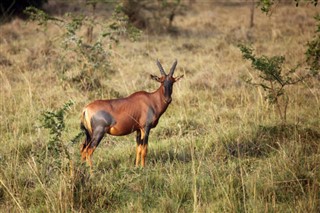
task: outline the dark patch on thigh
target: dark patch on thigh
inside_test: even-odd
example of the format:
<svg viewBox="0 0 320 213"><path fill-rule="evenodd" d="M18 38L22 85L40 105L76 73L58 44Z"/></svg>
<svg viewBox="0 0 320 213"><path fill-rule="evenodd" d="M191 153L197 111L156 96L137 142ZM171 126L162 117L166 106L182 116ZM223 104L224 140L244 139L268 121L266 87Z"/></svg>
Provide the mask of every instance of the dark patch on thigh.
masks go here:
<svg viewBox="0 0 320 213"><path fill-rule="evenodd" d="M153 123L154 118L155 114L154 109L151 107L149 107L147 112L146 125L152 125Z"/></svg>
<svg viewBox="0 0 320 213"><path fill-rule="evenodd" d="M91 119L91 124L94 130L97 127L109 127L113 126L116 122L115 120L110 113L101 110L94 114Z"/></svg>

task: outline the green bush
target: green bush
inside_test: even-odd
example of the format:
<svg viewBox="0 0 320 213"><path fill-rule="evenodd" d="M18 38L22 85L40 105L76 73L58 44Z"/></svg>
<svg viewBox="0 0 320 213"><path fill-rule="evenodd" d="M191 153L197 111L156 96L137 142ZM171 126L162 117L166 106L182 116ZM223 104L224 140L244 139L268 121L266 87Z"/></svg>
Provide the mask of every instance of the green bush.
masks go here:
<svg viewBox="0 0 320 213"><path fill-rule="evenodd" d="M262 87L267 93L265 97L270 103L276 105L277 113L283 124L286 120L287 109L289 101L289 97L285 90L287 86L297 84L305 79L311 75L308 73L302 76L296 77L294 74L296 73L298 66L290 70L284 71L282 67L285 61L285 56L276 56L268 57L264 55L259 57L253 54L253 49L244 45L238 45L241 51L244 59L251 61L251 65L257 73L258 80L254 83L252 78L245 80L249 83L255 86Z"/></svg>

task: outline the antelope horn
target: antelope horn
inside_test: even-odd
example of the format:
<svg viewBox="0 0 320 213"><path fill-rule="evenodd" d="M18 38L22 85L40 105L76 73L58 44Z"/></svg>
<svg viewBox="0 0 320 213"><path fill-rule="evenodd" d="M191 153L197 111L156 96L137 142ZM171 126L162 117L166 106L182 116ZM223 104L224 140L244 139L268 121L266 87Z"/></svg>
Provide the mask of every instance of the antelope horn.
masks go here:
<svg viewBox="0 0 320 213"><path fill-rule="evenodd" d="M175 70L177 64L177 60L175 60L170 70L169 76L171 76L172 77Z"/></svg>
<svg viewBox="0 0 320 213"><path fill-rule="evenodd" d="M165 76L166 74L161 64L157 58L157 65L159 69L162 76Z"/></svg>

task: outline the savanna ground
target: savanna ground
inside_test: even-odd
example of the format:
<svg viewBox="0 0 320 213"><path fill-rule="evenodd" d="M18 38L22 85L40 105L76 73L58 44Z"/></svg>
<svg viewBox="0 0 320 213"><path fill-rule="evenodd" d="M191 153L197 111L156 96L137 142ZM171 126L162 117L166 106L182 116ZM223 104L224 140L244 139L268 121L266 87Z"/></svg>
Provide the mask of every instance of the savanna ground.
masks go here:
<svg viewBox="0 0 320 213"><path fill-rule="evenodd" d="M286 125L281 125L274 106L268 103L263 90L248 84L241 79L245 75L257 78L249 63L244 60L237 45L241 43L251 43L257 54L286 56L285 69L304 61L305 44L314 36L315 24L313 17L319 8L304 5L297 8L293 5L278 5L270 18L256 9L253 29L249 29L250 6L225 6L199 0L194 6L174 18L175 34L144 34L136 42L123 38L108 50L108 72L99 78L101 85L93 89L83 89L69 79L82 69L62 47L58 37L62 31L55 25L48 25L46 31L35 23L16 19L0 26L1 129L0 164L0 212L251 212L320 212L319 188L320 174L319 166L320 158L320 97L319 78L309 79L288 89L289 101ZM142 169L134 167L135 145L135 134L119 137L106 136L94 153L94 174L90 175L88 167L80 161L80 143L73 144L69 142L79 131L79 122L82 108L93 99L124 97L138 90L154 91L159 85L149 78L149 74L160 74L154 60L159 59L167 71L175 59L179 60L175 75L184 74L184 78L174 85L173 101L150 136L146 168ZM48 129L42 128L41 113L59 109L70 100L74 102L65 117L66 125L61 137L61 142L66 152L51 156ZM106 16L98 16L96 21L103 21ZM95 35L99 29L94 28Z"/></svg>

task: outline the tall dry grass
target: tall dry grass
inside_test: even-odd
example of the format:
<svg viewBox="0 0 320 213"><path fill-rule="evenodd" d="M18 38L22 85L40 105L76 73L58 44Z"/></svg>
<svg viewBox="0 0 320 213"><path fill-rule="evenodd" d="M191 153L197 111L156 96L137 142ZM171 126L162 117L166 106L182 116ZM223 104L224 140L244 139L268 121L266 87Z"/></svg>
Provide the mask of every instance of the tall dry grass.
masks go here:
<svg viewBox="0 0 320 213"><path fill-rule="evenodd" d="M244 6L230 7L200 2L182 16L177 16L174 23L178 30L177 35L143 35L136 43L125 39L110 49L109 59L112 70L102 81L100 90L83 91L59 76L61 69L66 68L72 76L80 67L70 67L68 60L58 61L64 53L57 38L62 30L55 26L49 26L45 33L34 23L17 20L1 25L0 36L1 139L0 154L0 208L2 212L204 212L318 212L320 207L319 194L319 144L320 140L319 97L319 79L312 79L289 89L288 126L280 126L274 107L264 99L264 91L246 84L241 79L242 75L254 75L249 63L242 59L241 53L236 45L240 43L252 43L258 54L286 56L286 66L291 67L304 60L305 44L314 35L315 25L313 18L317 8L307 7L279 6L270 18L256 10L254 28L249 29L249 7ZM156 128L151 131L147 167L143 169L134 168L135 145L134 136L114 137L106 136L94 154L94 176L90 176L87 166L80 162L79 144L73 145L68 142L79 130L79 116L83 106L93 99L126 96L137 90L154 91L159 85L147 79L150 73L159 74L155 62L158 57L167 70L174 59L179 59L176 74L185 74L184 78L174 86L173 101ZM66 129L62 137L71 155L70 159L60 155L61 164L55 165L52 156L38 154L47 152L48 130L41 128L40 114L45 111L59 108L71 98L75 103L66 118Z"/></svg>

